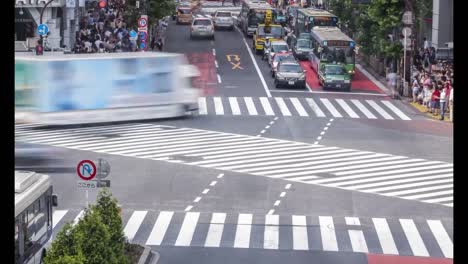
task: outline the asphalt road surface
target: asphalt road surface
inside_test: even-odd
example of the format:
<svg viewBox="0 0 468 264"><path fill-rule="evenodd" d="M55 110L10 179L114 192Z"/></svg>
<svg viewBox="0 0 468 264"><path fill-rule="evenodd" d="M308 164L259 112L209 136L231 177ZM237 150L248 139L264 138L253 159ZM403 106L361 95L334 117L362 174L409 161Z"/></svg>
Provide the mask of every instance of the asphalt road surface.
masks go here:
<svg viewBox="0 0 468 264"><path fill-rule="evenodd" d="M365 71L359 71L352 91L348 93L324 91L316 84L315 72L308 70L308 89L275 89L267 64L249 50L252 40L237 31L217 31L215 40L189 40L189 27L170 22L167 33L165 51L184 53L190 62L198 67L201 75L194 83L204 93L198 104L202 107L199 116L164 120L148 120L124 123L42 129L31 126L16 126L16 139L29 144L40 144L60 153L62 160L49 170L60 203L54 214L54 235L66 221L76 221L81 216L84 205L95 200L96 191L85 192L76 188L77 177L75 169L79 161L105 159L110 165L111 190L123 208L124 232L131 241L150 246L161 254L159 263L382 263L384 257L393 258L391 263L450 263L453 256L453 125L427 119L404 101L393 100L369 78Z"/></svg>

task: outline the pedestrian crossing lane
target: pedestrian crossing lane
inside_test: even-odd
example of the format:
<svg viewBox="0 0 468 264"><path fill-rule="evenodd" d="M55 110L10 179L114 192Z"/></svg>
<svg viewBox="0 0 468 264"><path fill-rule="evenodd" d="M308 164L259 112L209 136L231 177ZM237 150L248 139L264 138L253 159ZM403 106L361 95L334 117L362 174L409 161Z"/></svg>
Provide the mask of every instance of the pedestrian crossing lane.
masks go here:
<svg viewBox="0 0 468 264"><path fill-rule="evenodd" d="M323 216L318 216L320 233L309 233L308 227L314 227L312 216L310 221L305 215L282 216L270 214L260 216L256 214L256 218L263 217L263 224L259 222L253 223L253 214L233 214L238 215L234 234L224 235L227 215L229 214L217 212L211 213L162 211L158 215L157 212L139 210L132 212L130 217L123 221L124 233L130 241L134 238L136 233L142 230L149 230L144 226L153 224L145 220L149 214L157 214L158 216L145 244L149 245L182 246L194 246L193 240L205 242L200 245L207 247L224 247L230 244L236 248L244 248L259 247L258 242L251 245L250 241L263 241L261 248L274 250L278 250L280 243L282 249L309 250L309 241L321 240L323 251L347 251L369 253L380 253L394 255L400 254L393 236L391 228L398 233L403 231L404 241L401 236L398 241L402 250L409 245L411 252L404 251L403 255L426 256L453 258L453 243L441 220L425 220L429 228L422 228L423 222L416 223L411 219L400 219L389 225L386 218L372 218L371 226L361 224L361 219L357 217L344 217L346 229L340 222L341 217ZM75 224L83 215L85 211L54 210L54 217L53 228L55 233L64 223L72 219ZM207 232L194 232L201 226L208 225L203 222L199 221L202 214L211 216ZM365 230L376 233L378 240L369 244L364 234ZM175 242L164 242L165 236L169 231L174 234L178 234ZM184 216L182 225L173 224L175 215ZM263 233L257 232L251 229L255 226L263 225ZM292 220L292 224L282 225L288 216ZM348 236L351 249L346 244L347 242L341 239ZM425 246L426 241L435 241L430 247ZM280 232L280 228L286 229L290 228L291 232ZM336 237L341 237L340 241ZM172 241L170 237L166 239ZM375 245L376 241L380 245ZM343 247L338 246L343 243Z"/></svg>

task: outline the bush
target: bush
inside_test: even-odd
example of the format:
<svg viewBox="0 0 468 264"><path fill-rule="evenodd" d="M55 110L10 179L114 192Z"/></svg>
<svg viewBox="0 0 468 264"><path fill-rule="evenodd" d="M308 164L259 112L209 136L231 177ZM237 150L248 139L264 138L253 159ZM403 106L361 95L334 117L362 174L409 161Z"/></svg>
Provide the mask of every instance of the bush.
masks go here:
<svg viewBox="0 0 468 264"><path fill-rule="evenodd" d="M125 237L122 228L122 222L116 200L112 197L111 192L105 189L98 194L96 205L92 205L86 209L82 219L74 226L69 223L65 224L63 228L58 234L46 256L43 261L47 264L63 264L67 263L76 264L100 264L104 263L119 264L125 264L130 263L130 258L138 260L139 256L135 256L135 250L131 251L126 250ZM126 252L132 252L132 255L127 255Z"/></svg>

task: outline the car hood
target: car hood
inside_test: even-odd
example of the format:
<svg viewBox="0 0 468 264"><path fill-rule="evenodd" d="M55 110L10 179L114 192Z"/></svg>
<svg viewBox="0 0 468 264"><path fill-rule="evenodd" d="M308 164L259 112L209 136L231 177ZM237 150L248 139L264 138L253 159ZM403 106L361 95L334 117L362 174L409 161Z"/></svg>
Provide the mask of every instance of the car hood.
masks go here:
<svg viewBox="0 0 468 264"><path fill-rule="evenodd" d="M297 51L302 52L309 52L313 50L309 48L308 48L296 48Z"/></svg>
<svg viewBox="0 0 468 264"><path fill-rule="evenodd" d="M327 74L326 79L334 81L336 81L349 80L349 78L348 78L344 75L328 75Z"/></svg>

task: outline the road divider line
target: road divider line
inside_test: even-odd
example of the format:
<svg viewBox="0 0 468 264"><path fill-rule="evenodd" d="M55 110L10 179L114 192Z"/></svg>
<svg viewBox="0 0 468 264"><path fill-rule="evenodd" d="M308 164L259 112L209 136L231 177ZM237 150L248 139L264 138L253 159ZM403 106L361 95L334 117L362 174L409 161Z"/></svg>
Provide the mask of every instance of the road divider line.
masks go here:
<svg viewBox="0 0 468 264"><path fill-rule="evenodd" d="M264 78L260 70L253 54L247 43L245 38L243 36L242 38L247 50L251 58L258 75L260 78L261 82L268 97L272 97ZM242 35L242 33L237 27L238 32Z"/></svg>
<svg viewBox="0 0 468 264"><path fill-rule="evenodd" d="M54 229L56 226L65 215L68 211L69 210L55 210L53 213L53 224L52 228Z"/></svg>
<svg viewBox="0 0 468 264"><path fill-rule="evenodd" d="M214 49L212 49L213 55L216 56L216 50Z"/></svg>
<svg viewBox="0 0 468 264"><path fill-rule="evenodd" d="M215 63L215 67L218 68L219 68L219 66L217 60L215 60L214 63Z"/></svg>
<svg viewBox="0 0 468 264"><path fill-rule="evenodd" d="M219 74L217 74L218 83L222 83L221 78Z"/></svg>

